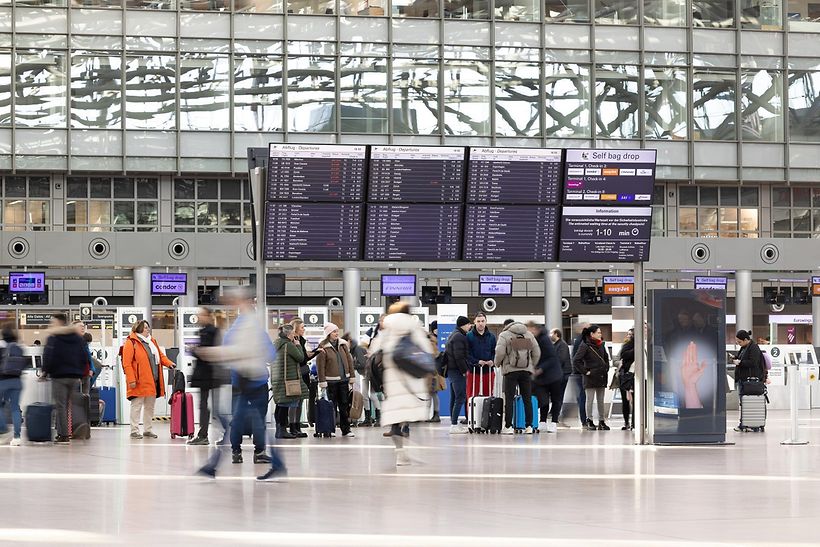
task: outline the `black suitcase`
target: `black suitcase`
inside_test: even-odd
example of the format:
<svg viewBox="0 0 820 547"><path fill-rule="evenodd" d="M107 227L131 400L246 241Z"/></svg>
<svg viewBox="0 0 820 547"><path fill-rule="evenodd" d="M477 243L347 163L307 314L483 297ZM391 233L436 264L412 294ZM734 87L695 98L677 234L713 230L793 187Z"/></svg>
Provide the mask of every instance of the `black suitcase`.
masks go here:
<svg viewBox="0 0 820 547"><path fill-rule="evenodd" d="M321 398L316 401L316 420L314 437L331 437L336 428L335 406L329 399Z"/></svg>
<svg viewBox="0 0 820 547"><path fill-rule="evenodd" d="M72 401L69 418L69 430L72 438L81 440L90 439L90 425L89 421L90 413L90 396L79 392L72 395Z"/></svg>
<svg viewBox="0 0 820 547"><path fill-rule="evenodd" d="M498 434L501 432L503 424L503 399L499 397L489 397L484 403L482 419L481 420L482 429L491 434Z"/></svg>
<svg viewBox="0 0 820 547"><path fill-rule="evenodd" d="M101 416L100 393L99 388L91 388L89 396L90 397L89 408L89 422L92 427L96 427L101 425Z"/></svg>
<svg viewBox="0 0 820 547"><path fill-rule="evenodd" d="M52 421L54 406L48 403L33 403L26 408L24 417L28 440L34 442L51 442L53 439L53 426Z"/></svg>

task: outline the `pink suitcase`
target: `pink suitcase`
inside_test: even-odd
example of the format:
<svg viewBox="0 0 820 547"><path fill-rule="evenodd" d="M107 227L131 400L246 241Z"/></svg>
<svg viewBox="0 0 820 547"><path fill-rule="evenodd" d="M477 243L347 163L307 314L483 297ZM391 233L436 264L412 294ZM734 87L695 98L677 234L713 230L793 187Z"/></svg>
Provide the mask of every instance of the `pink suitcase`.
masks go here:
<svg viewBox="0 0 820 547"><path fill-rule="evenodd" d="M171 396L171 438L173 439L179 436L187 436L192 439L194 433L194 407L192 394L178 391Z"/></svg>

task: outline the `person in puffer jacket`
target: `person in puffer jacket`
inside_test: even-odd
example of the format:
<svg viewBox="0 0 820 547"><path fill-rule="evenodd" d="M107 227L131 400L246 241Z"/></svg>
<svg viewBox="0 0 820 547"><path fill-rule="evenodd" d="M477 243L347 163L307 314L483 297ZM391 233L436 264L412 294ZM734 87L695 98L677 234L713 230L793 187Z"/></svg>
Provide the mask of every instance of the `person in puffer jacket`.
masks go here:
<svg viewBox="0 0 820 547"><path fill-rule="evenodd" d="M527 425L525 434L532 434L533 430L530 425L533 419L532 396L532 376L535 366L540 360L541 351L535 338L524 324L508 318L504 323L504 329L499 335L495 353L494 363L496 367L500 367L503 375L503 388L505 400L505 427L501 434L513 435L514 398L518 389L524 404L525 418Z"/></svg>

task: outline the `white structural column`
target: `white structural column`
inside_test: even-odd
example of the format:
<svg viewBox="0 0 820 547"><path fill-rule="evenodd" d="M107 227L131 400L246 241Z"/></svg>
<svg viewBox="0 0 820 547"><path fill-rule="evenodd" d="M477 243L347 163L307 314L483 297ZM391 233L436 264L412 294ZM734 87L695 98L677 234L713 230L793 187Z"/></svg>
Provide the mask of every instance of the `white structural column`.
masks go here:
<svg viewBox="0 0 820 547"><path fill-rule="evenodd" d="M355 268L346 268L343 272L343 295L344 317L344 332L350 332L353 337L358 333L358 310L361 304L361 274L359 269Z"/></svg>
<svg viewBox="0 0 820 547"><path fill-rule="evenodd" d="M260 324L265 326L265 329L269 328L269 322L267 310L266 269L263 250L264 230L264 177L265 173L262 168L256 167L253 172L251 181L253 192L253 200L255 223L256 244L254 249L256 257L255 265L256 277L256 287L257 317Z"/></svg>
<svg viewBox="0 0 820 547"><path fill-rule="evenodd" d="M812 344L816 345L820 344L820 297L812 297L812 317L813 321L812 332Z"/></svg>
<svg viewBox="0 0 820 547"><path fill-rule="evenodd" d="M545 326L548 330L553 328L562 329L562 275L560 269L552 269L544 271L544 304Z"/></svg>
<svg viewBox="0 0 820 547"><path fill-rule="evenodd" d="M188 268L183 271L187 274L187 290L186 295L180 297L180 306L185 307L194 307L198 306L198 270L195 268Z"/></svg>
<svg viewBox="0 0 820 547"><path fill-rule="evenodd" d="M743 330L752 331L753 325L753 308L752 285L752 275L750 270L738 270L735 274L735 298L736 330Z"/></svg>
<svg viewBox="0 0 820 547"><path fill-rule="evenodd" d="M147 313L146 318L152 323L151 319L152 315L151 274L151 268L147 267L139 267L134 269L133 273L134 285L134 306L145 308Z"/></svg>

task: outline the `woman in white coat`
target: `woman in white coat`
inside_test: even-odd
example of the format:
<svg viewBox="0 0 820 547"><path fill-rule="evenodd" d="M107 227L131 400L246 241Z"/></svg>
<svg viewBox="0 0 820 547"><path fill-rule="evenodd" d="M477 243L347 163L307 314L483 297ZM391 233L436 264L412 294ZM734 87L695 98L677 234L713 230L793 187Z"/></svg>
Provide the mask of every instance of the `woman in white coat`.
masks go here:
<svg viewBox="0 0 820 547"><path fill-rule="evenodd" d="M384 328L371 344L370 355L383 351L383 391L385 398L382 404L381 415L381 424L390 426L391 437L395 445L396 466L409 465L411 461L404 447L404 438L401 427L413 422L425 422L429 417L429 403L431 395L431 378L415 378L401 371L395 364L392 358L392 352L402 339L409 336L416 346L426 352L431 352L430 344L424 329L415 316L409 314L410 306L405 302L398 302L390 306L384 321Z"/></svg>

